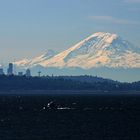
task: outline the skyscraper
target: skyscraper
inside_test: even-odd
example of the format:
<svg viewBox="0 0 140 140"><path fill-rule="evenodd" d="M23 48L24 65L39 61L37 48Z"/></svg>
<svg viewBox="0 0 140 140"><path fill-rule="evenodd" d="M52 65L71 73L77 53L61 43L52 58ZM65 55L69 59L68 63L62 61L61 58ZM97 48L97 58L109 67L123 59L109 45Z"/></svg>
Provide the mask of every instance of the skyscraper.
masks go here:
<svg viewBox="0 0 140 140"><path fill-rule="evenodd" d="M30 69L27 69L26 71L26 75L25 73L26 77L30 77L31 76L31 72Z"/></svg>
<svg viewBox="0 0 140 140"><path fill-rule="evenodd" d="M7 70L7 75L13 75L13 64L11 63L9 63L9 66Z"/></svg>
<svg viewBox="0 0 140 140"><path fill-rule="evenodd" d="M4 75L4 73L3 68L0 68L0 75Z"/></svg>

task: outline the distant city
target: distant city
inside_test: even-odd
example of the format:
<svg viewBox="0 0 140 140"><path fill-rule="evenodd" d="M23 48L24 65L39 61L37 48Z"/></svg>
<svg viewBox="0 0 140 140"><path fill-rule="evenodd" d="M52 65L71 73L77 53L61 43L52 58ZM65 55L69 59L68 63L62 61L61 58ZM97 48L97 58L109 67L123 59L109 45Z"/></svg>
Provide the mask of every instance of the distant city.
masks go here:
<svg viewBox="0 0 140 140"><path fill-rule="evenodd" d="M5 75L9 76L16 75L14 72L14 64L13 63L9 63L7 70L7 72L6 74L1 66L0 71L0 75ZM25 73L21 72L19 72L18 71L17 76L22 76L31 77L31 73L30 69L26 69L26 72Z"/></svg>

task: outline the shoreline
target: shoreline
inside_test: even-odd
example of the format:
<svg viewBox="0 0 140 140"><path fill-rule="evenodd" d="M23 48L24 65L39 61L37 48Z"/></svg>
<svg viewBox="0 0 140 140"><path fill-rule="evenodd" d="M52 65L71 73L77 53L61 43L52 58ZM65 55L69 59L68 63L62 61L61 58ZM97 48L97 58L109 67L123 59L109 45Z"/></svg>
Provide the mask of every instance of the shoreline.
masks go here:
<svg viewBox="0 0 140 140"><path fill-rule="evenodd" d="M29 95L43 95L47 94L45 95L53 94L51 95L56 94L60 95L63 94L65 95L70 94L93 94L93 95L96 94L104 94L102 95L109 94L113 94L111 95L116 94L114 95L119 94L117 95L126 94L130 94L134 95L135 94L139 94L140 96L140 91L129 90L127 91L107 91L99 90L101 91L97 90L0 90L0 95L5 94L3 95L7 94L6 95L10 94L10 95L14 94Z"/></svg>

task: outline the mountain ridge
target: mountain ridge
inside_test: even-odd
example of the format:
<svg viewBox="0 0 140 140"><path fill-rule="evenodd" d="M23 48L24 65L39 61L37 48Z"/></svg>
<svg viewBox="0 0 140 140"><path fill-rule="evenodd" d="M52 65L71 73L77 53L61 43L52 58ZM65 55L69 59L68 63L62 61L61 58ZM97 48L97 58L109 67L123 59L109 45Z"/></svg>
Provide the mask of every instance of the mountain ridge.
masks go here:
<svg viewBox="0 0 140 140"><path fill-rule="evenodd" d="M127 41L122 39L121 37L116 34L107 33L103 32L98 32L96 33L95 33L66 50L63 51L59 53L52 53L49 57L49 54L43 54L45 55L44 59L42 59L42 55L38 57L32 59L32 60L28 61L25 59L22 60L14 63L19 67L21 66L24 67L33 67L37 65L40 65L46 68L51 67L67 68L72 67L79 67L85 69L100 67L119 68L119 67L124 68L140 68L140 48L136 47Z"/></svg>

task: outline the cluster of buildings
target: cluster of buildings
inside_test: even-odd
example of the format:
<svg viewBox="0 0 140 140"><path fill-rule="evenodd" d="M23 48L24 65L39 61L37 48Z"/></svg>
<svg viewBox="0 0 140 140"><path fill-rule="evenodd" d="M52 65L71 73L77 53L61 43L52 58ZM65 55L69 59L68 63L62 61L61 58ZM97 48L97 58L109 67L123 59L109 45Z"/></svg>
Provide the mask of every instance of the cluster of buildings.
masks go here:
<svg viewBox="0 0 140 140"><path fill-rule="evenodd" d="M5 74L3 68L0 68L0 75L5 75L12 76L10 75L15 75L17 74L14 74L14 67L13 63L9 63L9 65L7 69L7 74ZM24 75L28 77L32 76L31 75L31 73L30 69L27 69L25 73L25 74L22 72L18 72L17 76L18 75L19 76L24 76Z"/></svg>

